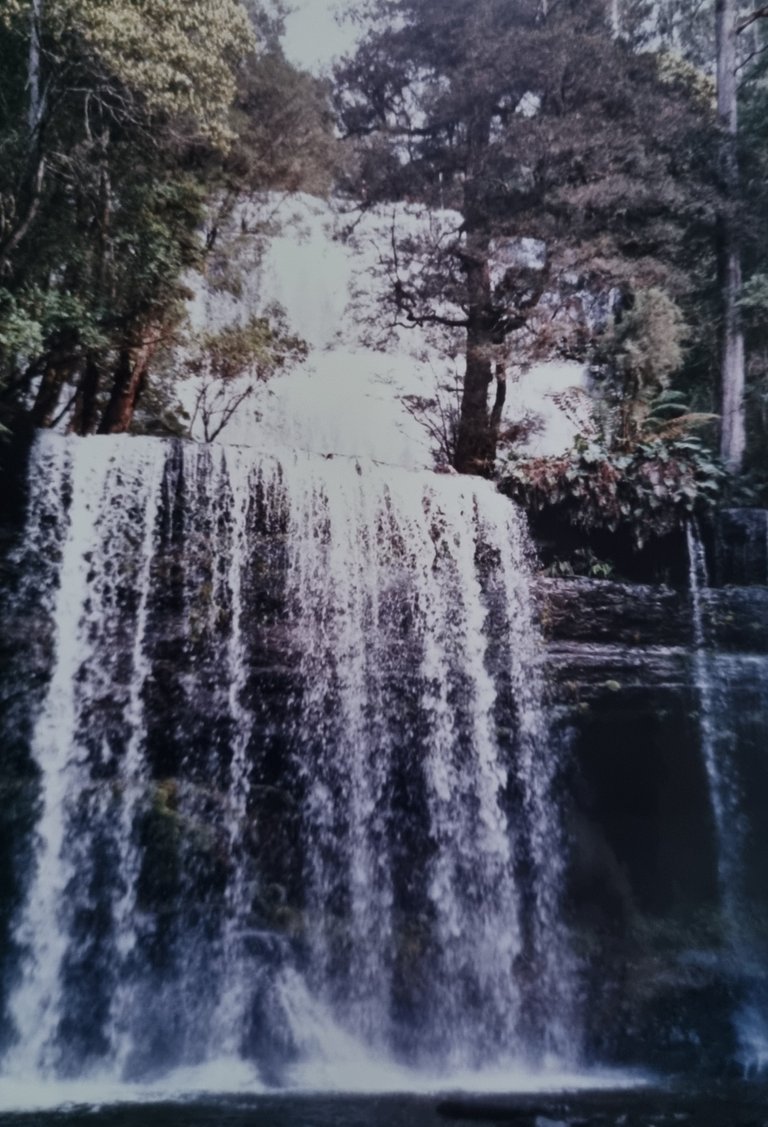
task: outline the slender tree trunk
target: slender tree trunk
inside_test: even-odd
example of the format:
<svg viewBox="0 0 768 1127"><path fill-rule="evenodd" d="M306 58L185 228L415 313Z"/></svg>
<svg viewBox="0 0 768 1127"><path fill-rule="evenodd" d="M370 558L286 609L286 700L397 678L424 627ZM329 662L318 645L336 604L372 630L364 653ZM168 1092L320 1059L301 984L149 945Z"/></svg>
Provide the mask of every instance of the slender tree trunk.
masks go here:
<svg viewBox="0 0 768 1127"><path fill-rule="evenodd" d="M45 428L51 426L55 417L62 390L73 373L77 360L71 353L71 349L65 350L71 355L64 355L62 349L58 348L51 351L40 381L34 403L29 415L29 420L33 426Z"/></svg>
<svg viewBox="0 0 768 1127"><path fill-rule="evenodd" d="M30 414L30 421L34 427L46 427L50 424L59 401L60 396L64 381L64 375L61 369L50 363L45 368Z"/></svg>
<svg viewBox="0 0 768 1127"><path fill-rule="evenodd" d="M30 154L31 168L18 193L15 202L15 221L0 242L0 272L7 273L11 271L11 256L26 236L36 217L41 203L46 171L46 164L38 137L36 153Z"/></svg>
<svg viewBox="0 0 768 1127"><path fill-rule="evenodd" d="M495 453L488 402L489 389L493 378L493 339L488 323L488 313L491 302L491 286L488 259L489 249L487 236L477 235L468 239L465 266L467 278L468 312L465 370L454 466L458 472L486 476L492 472Z"/></svg>
<svg viewBox="0 0 768 1127"><path fill-rule="evenodd" d="M506 402L507 386L507 375L505 366L498 362L495 370L496 390L495 397L490 419L491 436L493 441L494 453L497 445L503 413L503 409Z"/></svg>
<svg viewBox="0 0 768 1127"><path fill-rule="evenodd" d="M742 283L739 238L739 233L730 207L726 206L720 218L719 231L720 280L722 296L722 324L720 370L721 398L721 457L730 472L738 473L742 467L746 444L744 396L745 380L745 354L738 305ZM723 176L730 205L737 199L739 185L736 142L738 125L736 67L736 21L735 0L716 0L717 68L717 89L718 113L726 133L722 148Z"/></svg>
<svg viewBox="0 0 768 1127"><path fill-rule="evenodd" d="M113 205L109 157L111 138L109 128L105 127L101 135L99 150L101 163L100 184L100 204L98 250L98 265L96 282L99 299L103 303L108 299L109 285L109 244Z"/></svg>
<svg viewBox="0 0 768 1127"><path fill-rule="evenodd" d="M93 291L98 305L105 309L109 300L109 240L112 210L112 191L108 157L110 138L109 130L105 127L99 139L98 152L101 162L100 185L100 206L98 236L98 250L94 273ZM78 387L70 429L74 433L85 435L94 433L99 423L98 410L98 394L103 374L104 358L89 351Z"/></svg>
<svg viewBox="0 0 768 1127"><path fill-rule="evenodd" d="M28 127L30 136L34 137L40 125L42 117L42 101L40 76L41 70L40 50L43 18L44 14L44 0L32 0L30 11L28 66Z"/></svg>
<svg viewBox="0 0 768 1127"><path fill-rule="evenodd" d="M41 40L44 11L44 0L32 0L29 17L29 46L27 60L27 112L28 152L25 171L17 188L10 221L0 236L0 272L7 274L11 269L11 256L27 234L39 211L47 168L44 153L43 139L46 111L45 99L41 83Z"/></svg>
<svg viewBox="0 0 768 1127"><path fill-rule="evenodd" d="M80 379L71 422L69 428L70 432L83 436L94 433L98 424L98 406L97 399L101 375L101 366L98 358L92 354L88 354Z"/></svg>
<svg viewBox="0 0 768 1127"><path fill-rule="evenodd" d="M469 127L464 206L466 242L463 264L466 277L467 311L467 329L465 371L454 462L455 469L461 473L489 476L492 472L495 459L495 441L492 431L488 402L489 389L493 379L493 355L492 292L489 263L490 247L482 201L485 166L490 138L490 114L481 108Z"/></svg>
<svg viewBox="0 0 768 1127"><path fill-rule="evenodd" d="M154 334L145 338L136 349L126 345L120 352L111 394L98 429L99 434L110 434L125 433L130 429L136 405L145 382L149 365L157 343Z"/></svg>

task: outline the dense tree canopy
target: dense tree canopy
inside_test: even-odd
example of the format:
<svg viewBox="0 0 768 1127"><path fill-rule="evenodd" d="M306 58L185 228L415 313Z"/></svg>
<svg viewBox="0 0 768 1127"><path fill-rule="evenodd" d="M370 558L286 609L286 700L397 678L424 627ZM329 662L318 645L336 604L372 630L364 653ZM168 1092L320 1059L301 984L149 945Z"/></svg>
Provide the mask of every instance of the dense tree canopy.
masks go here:
<svg viewBox="0 0 768 1127"><path fill-rule="evenodd" d="M365 9L374 25L355 56L338 70L340 112L348 136L358 138L361 178L369 200L407 198L454 209L461 218L452 237L431 248L402 244L393 267L392 305L405 322L443 324L466 332L466 370L454 463L460 471L487 473L492 469L509 344L566 273L605 291L617 286L629 297L640 288L659 284L683 300L712 252L712 229L717 191L707 153L715 118L693 82L652 53L637 54L613 34L606 5L588 0L546 8L537 2L449 0L438 7L428 0L378 0ZM494 285L490 265L503 242L526 237L542 241L547 257L536 277L519 263ZM433 255L433 266L407 274L398 268L407 252ZM489 389L495 378L497 389L495 408L489 402Z"/></svg>
<svg viewBox="0 0 768 1127"><path fill-rule="evenodd" d="M0 22L0 50L7 65L0 79L0 140L5 158L0 169L0 374L7 417L26 411L32 424L47 427L63 417L78 434L128 430L156 359L175 339L182 321L188 271L201 268L212 245L210 216L231 211L242 194L258 189L303 187L307 180L328 182L327 166L332 158L331 118L322 85L288 65L281 54L275 21L235 0L26 0L5 5Z"/></svg>
<svg viewBox="0 0 768 1127"><path fill-rule="evenodd" d="M58 85L65 83L64 74L71 59L69 45L80 39L82 50L100 62L106 74L143 99L149 107L175 117L190 115L202 130L217 134L225 128L227 113L235 92L234 66L255 43L247 12L237 0L150 0L44 0L13 0L6 6L6 21L17 24L32 21L40 50L43 85L56 79L52 73L58 69Z"/></svg>

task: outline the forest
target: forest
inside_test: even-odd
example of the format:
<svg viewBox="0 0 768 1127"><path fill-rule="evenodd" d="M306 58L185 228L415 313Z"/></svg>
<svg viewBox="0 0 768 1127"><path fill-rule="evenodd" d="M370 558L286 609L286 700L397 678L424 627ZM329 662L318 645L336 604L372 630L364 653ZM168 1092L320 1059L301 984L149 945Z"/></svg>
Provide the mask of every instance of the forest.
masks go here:
<svg viewBox="0 0 768 1127"><path fill-rule="evenodd" d="M718 503L761 504L768 488L768 175L768 83L763 10L687 0L445 0L368 0L349 14L361 27L357 49L322 80L291 65L281 47L283 12L250 2L191 0L11 0L0 13L0 420L6 435L50 427L78 434L188 434L189 414L178 402L179 380L200 373L232 387L247 374L259 381L303 359L301 325L288 326L278 309L215 332L194 332L188 319L189 280L226 254L222 232L243 202L273 192L308 191L362 211L401 200L455 215L452 229L435 237L395 233L382 254L389 282L381 315L393 325L427 327L450 355L464 357L458 398L426 397L408 405L439 436L437 458L463 473L493 477L534 511L555 507L572 524L593 528L633 527L640 541ZM590 367L590 422L572 449L557 459L520 457L514 448L526 424L502 422L508 377L539 359L574 359Z"/></svg>

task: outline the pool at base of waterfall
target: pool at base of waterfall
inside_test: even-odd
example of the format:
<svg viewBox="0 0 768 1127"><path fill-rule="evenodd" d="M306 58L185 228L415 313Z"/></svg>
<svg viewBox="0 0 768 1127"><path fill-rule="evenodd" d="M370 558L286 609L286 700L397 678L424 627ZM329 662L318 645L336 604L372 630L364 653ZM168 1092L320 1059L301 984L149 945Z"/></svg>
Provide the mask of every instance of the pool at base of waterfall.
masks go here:
<svg viewBox="0 0 768 1127"><path fill-rule="evenodd" d="M653 1084L650 1074L639 1070L611 1068L570 1069L553 1060L537 1068L509 1061L506 1065L477 1070L443 1069L439 1071L420 1070L362 1052L350 1059L309 1060L267 1075L263 1069L238 1058L219 1058L203 1064L181 1067L150 1079L127 1081L106 1070L68 1079L26 1074L0 1076L0 1118L4 1112L41 1114L67 1108L182 1104L191 1106L200 1101L245 1101L280 1100L326 1098L347 1100L402 1096L431 1098L440 1093L469 1093L490 1098L560 1092L634 1090Z"/></svg>
<svg viewBox="0 0 768 1127"><path fill-rule="evenodd" d="M596 1081L597 1086L576 1087L542 1090L462 1092L456 1091L352 1094L312 1092L214 1094L202 1092L187 1096L164 1096L152 1088L105 1092L103 1102L97 1100L98 1089L90 1084L87 1103L78 1099L76 1088L58 1087L58 1105L34 1108L35 1097L29 1089L25 1094L26 1108L0 1113L0 1127L160 1127L399 1127L438 1127L460 1123L514 1124L518 1127L659 1127L689 1124L693 1127L764 1127L768 1122L768 1085L732 1080L690 1090L684 1082L645 1084L625 1077L628 1086L604 1076ZM40 1104L55 1093L42 1088L37 1092Z"/></svg>

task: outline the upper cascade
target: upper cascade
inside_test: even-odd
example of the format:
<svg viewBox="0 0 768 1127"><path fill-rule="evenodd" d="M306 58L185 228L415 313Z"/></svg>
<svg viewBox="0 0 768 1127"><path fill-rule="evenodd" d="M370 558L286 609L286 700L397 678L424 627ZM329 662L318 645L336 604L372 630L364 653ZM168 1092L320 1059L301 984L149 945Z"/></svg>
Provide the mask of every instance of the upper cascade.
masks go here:
<svg viewBox="0 0 768 1127"><path fill-rule="evenodd" d="M271 196L237 210L221 261L213 260L206 279L194 276L189 281L194 295L189 308L193 329L211 332L279 306L291 330L308 342L308 360L292 371L276 377L243 403L221 434L221 442L238 445L276 445L326 454L347 455L418 470L434 463L434 439L417 416L406 409L410 397L431 401L441 397L444 411L457 410L462 365L451 350L456 342L427 328L390 324L384 296L390 283L385 262L394 229L417 238L452 230L460 225L460 216L411 204L352 211L307 195ZM529 448L538 453L558 453L570 445L583 423L585 372L579 363L553 360L524 369L510 368L507 413L508 421L535 418ZM182 398L192 413L195 381L182 385ZM509 246L498 247L499 269L508 268ZM199 422L193 436L203 437Z"/></svg>

